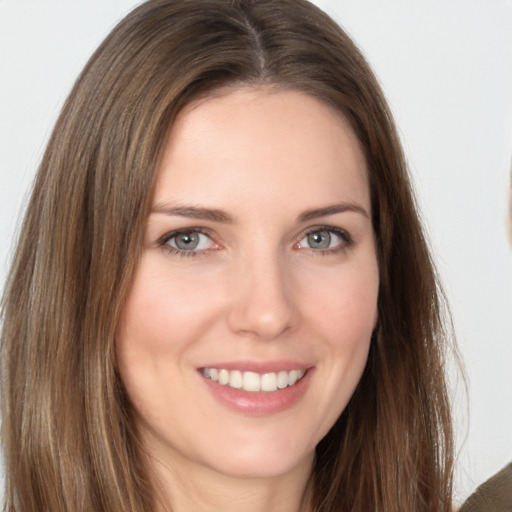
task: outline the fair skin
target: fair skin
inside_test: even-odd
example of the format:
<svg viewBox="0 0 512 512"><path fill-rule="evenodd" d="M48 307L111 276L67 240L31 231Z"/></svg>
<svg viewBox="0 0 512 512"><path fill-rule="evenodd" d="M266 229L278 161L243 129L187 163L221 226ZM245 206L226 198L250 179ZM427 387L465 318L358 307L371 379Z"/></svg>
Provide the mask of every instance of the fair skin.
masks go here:
<svg viewBox="0 0 512 512"><path fill-rule="evenodd" d="M315 447L341 414L361 377L367 358L371 335L377 320L378 275L366 164L355 137L346 120L319 101L297 91L241 88L192 103L181 112L171 130L160 165L142 255L124 310L116 346L121 376L136 413L136 422L143 444L154 463L155 472L176 512L230 511L259 512L298 512L313 463Z"/></svg>

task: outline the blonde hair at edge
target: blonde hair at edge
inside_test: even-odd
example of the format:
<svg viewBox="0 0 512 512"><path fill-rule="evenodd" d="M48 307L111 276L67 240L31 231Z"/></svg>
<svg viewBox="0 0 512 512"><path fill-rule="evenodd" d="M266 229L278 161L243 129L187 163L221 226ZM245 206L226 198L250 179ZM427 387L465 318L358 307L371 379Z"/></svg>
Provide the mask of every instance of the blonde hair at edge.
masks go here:
<svg viewBox="0 0 512 512"><path fill-rule="evenodd" d="M379 324L372 339L367 365L348 406L318 445L308 491L312 511L393 511L438 512L451 510L452 476L452 431L443 364L449 338L444 327L444 301L421 227L402 152L390 112L372 71L350 38L324 13L304 0L151 0L140 5L116 27L90 59L66 101L41 162L22 228L3 300L2 363L2 434L6 473L5 511L153 511L158 496L149 464L133 426L131 406L116 369L115 340L119 319L139 257L156 173L166 134L180 110L191 101L240 84L302 90L342 114L357 136L368 166L373 226L380 274L378 305Z"/></svg>

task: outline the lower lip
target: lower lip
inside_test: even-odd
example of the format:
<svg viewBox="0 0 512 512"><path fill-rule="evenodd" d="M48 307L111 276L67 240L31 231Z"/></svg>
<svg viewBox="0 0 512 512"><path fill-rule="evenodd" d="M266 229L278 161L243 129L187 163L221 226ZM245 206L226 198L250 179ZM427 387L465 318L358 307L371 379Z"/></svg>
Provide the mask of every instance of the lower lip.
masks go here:
<svg viewBox="0 0 512 512"><path fill-rule="evenodd" d="M286 410L290 408L300 400L306 392L310 382L313 370L311 367L302 378L293 385L273 392L248 392L241 389L236 389L226 385L222 385L205 377L201 374L202 379L216 399L233 411L247 415L260 416L275 414Z"/></svg>

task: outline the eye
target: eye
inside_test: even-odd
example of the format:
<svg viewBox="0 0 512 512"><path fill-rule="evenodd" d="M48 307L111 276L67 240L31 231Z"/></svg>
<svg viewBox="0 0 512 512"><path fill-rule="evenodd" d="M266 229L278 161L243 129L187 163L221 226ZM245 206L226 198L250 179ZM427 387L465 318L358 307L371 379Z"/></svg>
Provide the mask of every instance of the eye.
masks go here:
<svg viewBox="0 0 512 512"><path fill-rule="evenodd" d="M338 229L320 227L309 231L297 244L297 248L304 248L318 251L335 252L347 248L352 242L350 235L345 231Z"/></svg>
<svg viewBox="0 0 512 512"><path fill-rule="evenodd" d="M173 252L180 253L184 253L188 252L193 253L208 250L216 247L215 242L206 234L198 230L181 230L170 233L164 237L164 238L160 244Z"/></svg>

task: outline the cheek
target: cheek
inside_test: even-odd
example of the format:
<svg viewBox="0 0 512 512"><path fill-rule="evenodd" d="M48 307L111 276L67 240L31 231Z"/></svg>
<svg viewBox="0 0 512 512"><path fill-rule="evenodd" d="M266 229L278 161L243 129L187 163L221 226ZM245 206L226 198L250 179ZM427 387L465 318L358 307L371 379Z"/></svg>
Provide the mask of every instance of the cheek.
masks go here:
<svg viewBox="0 0 512 512"><path fill-rule="evenodd" d="M328 276L311 276L302 286L304 298L303 302L310 318L314 319L327 336L333 346L342 349L356 346L367 343L377 323L377 304L379 285L378 267L374 258L369 258L367 262L354 266L347 267L337 272L330 272ZM312 285L313 282L325 284L321 287Z"/></svg>
<svg viewBox="0 0 512 512"><path fill-rule="evenodd" d="M117 335L116 351L118 366L122 380L136 408L151 409L149 397L159 396L162 391L161 377L172 375L178 380L181 371L180 364L188 347L198 336L199 330L204 327L199 320L199 311L208 310L209 305L205 304L204 293L199 295L197 286L193 286L179 275L168 276L169 272L164 272L161 264L149 255L142 258L124 307Z"/></svg>
<svg viewBox="0 0 512 512"><path fill-rule="evenodd" d="M118 345L122 346L124 351L135 350L139 353L150 352L168 352L171 347L175 352L192 340L197 333L207 325L214 314L215 303L211 293L205 293L211 283L207 283L204 276L187 272L169 272L169 269L163 268L159 260L149 257L143 260L137 272L123 311L122 320L120 328Z"/></svg>
<svg viewBox="0 0 512 512"><path fill-rule="evenodd" d="M320 438L326 434L346 407L359 382L366 365L372 335L377 319L377 301L379 285L378 269L374 258L370 257L359 266L355 264L339 268L334 272L330 269L316 273L312 273L301 282L300 291L304 298L304 322L309 328L310 339L317 340L315 348L319 363L317 369L318 375L322 378L318 381L313 406L320 423L315 431ZM325 283L320 288L317 283ZM314 441L320 440L315 436Z"/></svg>

